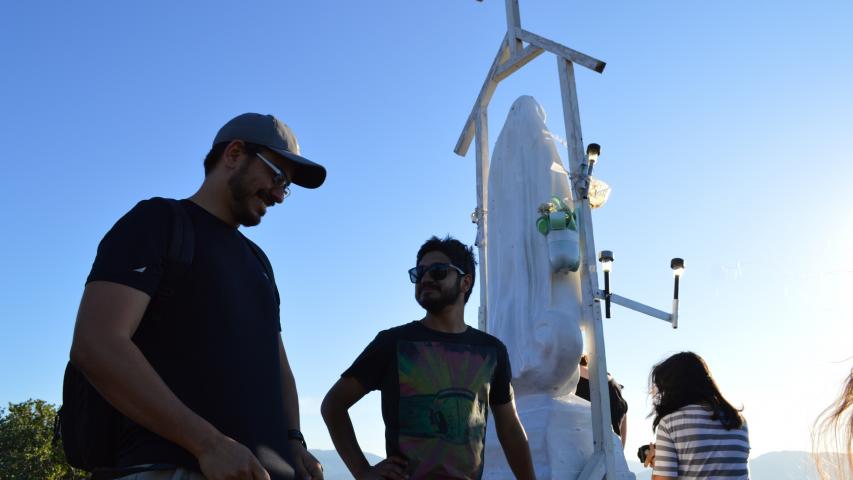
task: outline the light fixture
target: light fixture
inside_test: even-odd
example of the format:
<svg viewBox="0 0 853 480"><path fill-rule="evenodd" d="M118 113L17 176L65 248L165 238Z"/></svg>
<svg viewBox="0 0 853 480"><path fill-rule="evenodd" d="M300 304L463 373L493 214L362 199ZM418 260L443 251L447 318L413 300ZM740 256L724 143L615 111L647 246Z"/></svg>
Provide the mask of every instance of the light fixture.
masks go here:
<svg viewBox="0 0 853 480"><path fill-rule="evenodd" d="M600 253L599 261L602 263L602 268L604 273L605 295L605 317L610 318L611 295L610 286L610 272L612 271L613 255L612 251L604 250Z"/></svg>
<svg viewBox="0 0 853 480"><path fill-rule="evenodd" d="M684 260L681 258L673 258L671 261L671 267L673 271L675 277L679 277L683 274L684 270Z"/></svg>
<svg viewBox="0 0 853 480"><path fill-rule="evenodd" d="M675 257L671 261L671 265L674 275L674 292L673 297L672 318L671 322L674 329L678 327L678 318L679 296L679 281L685 267L684 259Z"/></svg>
<svg viewBox="0 0 853 480"><path fill-rule="evenodd" d="M591 175L595 164L597 161L600 154L600 144L592 143L588 145L586 153L587 157L588 169L587 174Z"/></svg>
<svg viewBox="0 0 853 480"><path fill-rule="evenodd" d="M602 263L602 268L604 272L608 273L612 271L612 264L614 259L612 251L604 250L600 253L599 261Z"/></svg>

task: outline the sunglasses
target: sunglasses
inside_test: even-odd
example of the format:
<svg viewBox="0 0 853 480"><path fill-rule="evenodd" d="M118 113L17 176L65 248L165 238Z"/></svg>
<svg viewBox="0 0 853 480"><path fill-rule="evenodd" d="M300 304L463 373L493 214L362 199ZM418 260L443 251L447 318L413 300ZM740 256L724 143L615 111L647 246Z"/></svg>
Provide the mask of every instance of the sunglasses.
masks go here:
<svg viewBox="0 0 853 480"><path fill-rule="evenodd" d="M283 187L284 198L287 198L290 194L289 186L292 182L284 171L283 171L274 164L259 153L255 154L274 172L273 182L276 187Z"/></svg>
<svg viewBox="0 0 853 480"><path fill-rule="evenodd" d="M435 263L428 266L420 265L408 270L410 280L412 283L416 283L420 282L423 276L428 273L434 280L439 281L443 280L447 275L449 270L453 269L461 276L465 275L465 272L460 268L452 264L446 263Z"/></svg>

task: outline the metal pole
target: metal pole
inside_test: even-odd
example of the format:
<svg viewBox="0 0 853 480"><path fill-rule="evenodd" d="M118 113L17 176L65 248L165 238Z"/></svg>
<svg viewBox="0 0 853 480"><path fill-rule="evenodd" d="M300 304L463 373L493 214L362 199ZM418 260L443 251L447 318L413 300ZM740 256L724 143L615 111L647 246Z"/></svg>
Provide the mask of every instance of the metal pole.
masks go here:
<svg viewBox="0 0 853 480"><path fill-rule="evenodd" d="M480 287L480 306L478 314L478 328L482 331L487 331L488 323L488 267L487 244L487 227L488 183L489 161L488 130L487 107L483 105L479 105L475 122L476 181L477 187L477 205L476 210L478 231L475 243L478 247Z"/></svg>
<svg viewBox="0 0 853 480"><path fill-rule="evenodd" d="M614 479L616 470L614 446L611 440L612 435L609 396L607 392L607 372L600 304L595 300L595 295L598 290L596 262L597 262L590 208L585 189L580 188L579 176L586 174L580 169L585 157L581 131L579 109L573 64L562 57L558 57L557 61L563 107L564 119L574 201L578 217L582 263L580 268L582 317L585 322L592 341L590 354L589 375L593 425L594 453L589 462L599 462L604 455L605 476L609 480ZM591 475L595 468L583 470Z"/></svg>

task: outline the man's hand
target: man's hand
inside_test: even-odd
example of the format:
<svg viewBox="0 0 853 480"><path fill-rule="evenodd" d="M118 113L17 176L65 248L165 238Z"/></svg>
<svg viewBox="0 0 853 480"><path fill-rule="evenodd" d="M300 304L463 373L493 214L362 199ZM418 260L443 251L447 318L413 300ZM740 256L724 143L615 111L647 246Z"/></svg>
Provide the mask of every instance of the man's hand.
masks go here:
<svg viewBox="0 0 853 480"><path fill-rule="evenodd" d="M535 480L535 473L526 433L518 417L514 399L504 404L491 406L497 436L509 465L516 478L522 480Z"/></svg>
<svg viewBox="0 0 853 480"><path fill-rule="evenodd" d="M291 446L292 457L295 464L294 468L300 477L312 480L323 480L324 476L322 466L318 460L297 440L290 440Z"/></svg>
<svg viewBox="0 0 853 480"><path fill-rule="evenodd" d="M221 435L206 449L198 456L199 465L206 480L270 480L270 476L257 459L248 448L225 435Z"/></svg>
<svg viewBox="0 0 853 480"><path fill-rule="evenodd" d="M164 382L132 340L150 301L148 294L125 285L104 281L93 281L86 286L79 309L71 352L72 363L79 368L110 404L127 417L148 430L183 447L197 458L207 480L239 479L269 480L269 476L252 453L244 446L220 433L215 427L184 405Z"/></svg>
<svg viewBox="0 0 853 480"><path fill-rule="evenodd" d="M356 476L357 480L378 480L382 479L405 480L410 477L406 472L409 463L403 458L392 456L382 461L371 467L362 473Z"/></svg>
<svg viewBox="0 0 853 480"><path fill-rule="evenodd" d="M654 466L655 454L655 443L650 443L649 446L650 447L644 463L644 467L649 467L653 468Z"/></svg>

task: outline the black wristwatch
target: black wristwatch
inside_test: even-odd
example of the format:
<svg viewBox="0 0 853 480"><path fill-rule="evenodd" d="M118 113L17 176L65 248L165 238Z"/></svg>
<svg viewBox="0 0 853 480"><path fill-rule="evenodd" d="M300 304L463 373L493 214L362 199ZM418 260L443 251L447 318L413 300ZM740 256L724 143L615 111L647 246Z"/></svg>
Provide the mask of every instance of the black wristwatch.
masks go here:
<svg viewBox="0 0 853 480"><path fill-rule="evenodd" d="M300 441L303 447L307 449L307 445L304 438L303 434L298 430L294 429L287 430L287 435L288 439Z"/></svg>

